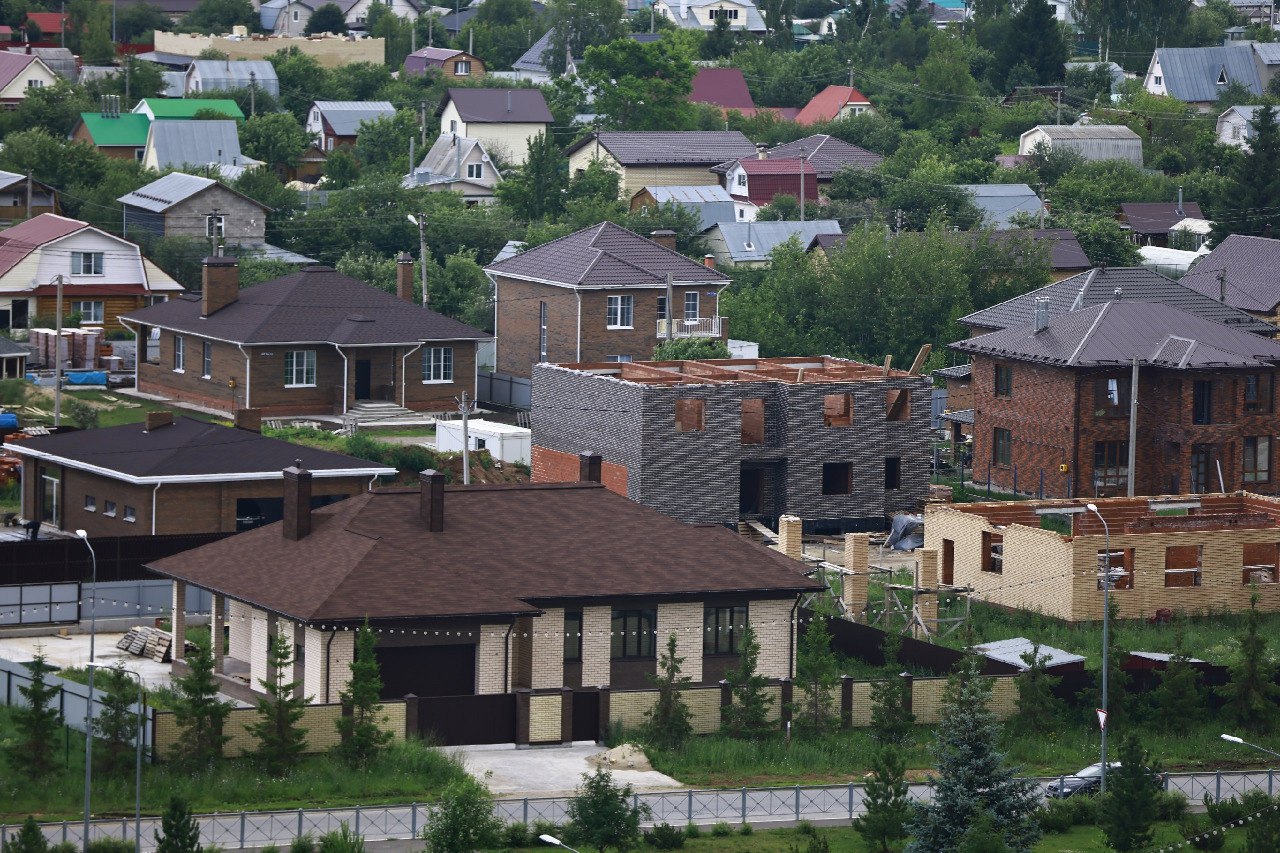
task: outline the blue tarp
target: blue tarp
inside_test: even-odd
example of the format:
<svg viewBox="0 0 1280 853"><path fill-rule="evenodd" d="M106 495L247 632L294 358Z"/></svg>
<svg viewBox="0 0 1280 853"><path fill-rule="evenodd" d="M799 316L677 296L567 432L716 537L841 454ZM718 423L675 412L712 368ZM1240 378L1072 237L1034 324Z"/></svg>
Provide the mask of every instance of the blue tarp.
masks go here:
<svg viewBox="0 0 1280 853"><path fill-rule="evenodd" d="M19 424L17 415L12 413L0 413L0 429L14 429L18 428Z"/></svg>
<svg viewBox="0 0 1280 853"><path fill-rule="evenodd" d="M69 373L64 377L68 385L98 385L105 386L107 383L107 373L104 371L89 371L91 372Z"/></svg>

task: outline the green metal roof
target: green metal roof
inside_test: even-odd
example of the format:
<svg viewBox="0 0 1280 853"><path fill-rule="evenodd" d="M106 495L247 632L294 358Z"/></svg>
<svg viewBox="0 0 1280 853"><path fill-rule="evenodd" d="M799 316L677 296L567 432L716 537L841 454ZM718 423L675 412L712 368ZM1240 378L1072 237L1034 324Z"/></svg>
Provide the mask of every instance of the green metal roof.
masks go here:
<svg viewBox="0 0 1280 853"><path fill-rule="evenodd" d="M192 119L199 110L217 111L232 119L245 119L244 113L233 99L156 99L144 99L146 107L156 119Z"/></svg>
<svg viewBox="0 0 1280 853"><path fill-rule="evenodd" d="M80 117L96 146L128 146L145 147L151 120L146 115L129 113L123 113L115 117L105 117L99 113L81 113Z"/></svg>

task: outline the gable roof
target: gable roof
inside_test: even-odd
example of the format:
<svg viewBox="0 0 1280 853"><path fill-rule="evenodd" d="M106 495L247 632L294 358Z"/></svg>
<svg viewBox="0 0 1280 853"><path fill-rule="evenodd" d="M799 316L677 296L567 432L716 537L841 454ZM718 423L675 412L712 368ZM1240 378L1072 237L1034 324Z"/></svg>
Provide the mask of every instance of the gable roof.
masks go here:
<svg viewBox="0 0 1280 853"><path fill-rule="evenodd" d="M1037 333L1032 324L1009 327L950 345L958 351L1066 367L1111 367L1130 364L1135 357L1142 364L1181 370L1194 369L1266 367L1280 363L1280 341L1198 317L1166 304L1112 301L1051 317L1046 328Z"/></svg>
<svg viewBox="0 0 1280 853"><path fill-rule="evenodd" d="M49 213L44 213L26 221L0 231L0 276L7 273L34 251L49 242L72 234L82 229L91 227L85 222Z"/></svg>
<svg viewBox="0 0 1280 853"><path fill-rule="evenodd" d="M1053 140L1137 140L1141 141L1141 137L1126 125L1092 124L1077 124L1073 125L1038 125L1023 134L1039 131Z"/></svg>
<svg viewBox="0 0 1280 853"><path fill-rule="evenodd" d="M695 282L728 283L728 276L611 222L603 222L488 265L485 269L490 274L576 288L658 287L664 285L668 271L680 283Z"/></svg>
<svg viewBox="0 0 1280 853"><path fill-rule="evenodd" d="M551 47L553 31L549 29L516 60L512 64L513 70L537 73L547 73L548 69L545 64L544 56Z"/></svg>
<svg viewBox="0 0 1280 853"><path fill-rule="evenodd" d="M1042 202L1034 191L1026 184L961 184L956 187L965 191L972 197L974 202L983 212L987 224L998 230L1013 228L1012 217L1020 212L1038 216L1042 208Z"/></svg>
<svg viewBox="0 0 1280 853"><path fill-rule="evenodd" d="M220 186L225 190L238 196L251 205L263 211L270 211L270 208L217 181L210 178L178 172L172 172L148 184L117 199L122 204L155 212L163 212L184 201L214 186Z"/></svg>
<svg viewBox="0 0 1280 853"><path fill-rule="evenodd" d="M818 93L800 110L795 119L798 124L807 125L834 120L839 114L840 110L850 103L870 106L869 100L856 89L850 86L828 85L824 90Z"/></svg>
<svg viewBox="0 0 1280 853"><path fill-rule="evenodd" d="M732 221L734 216L734 201L728 190L718 184L710 185L676 186L646 186L636 193L647 192L658 205L670 203L679 205L697 213L699 217L699 230L706 230L721 221Z"/></svg>
<svg viewBox="0 0 1280 853"><path fill-rule="evenodd" d="M820 181L831 180L837 172L846 167L869 169L879 166L885 160L882 156L827 134L815 134L794 141L776 146L768 151L768 157L785 159L801 157L801 147L805 150L803 155L812 164Z"/></svg>
<svg viewBox="0 0 1280 853"><path fill-rule="evenodd" d="M421 58L427 60L429 64L434 63L441 63L450 58L464 53L464 51L457 49L428 46L419 49L407 55Z"/></svg>
<svg viewBox="0 0 1280 853"><path fill-rule="evenodd" d="M8 86L25 71L30 64L41 61L35 56L27 54L4 51L0 53L0 88Z"/></svg>
<svg viewBox="0 0 1280 853"><path fill-rule="evenodd" d="M1212 102L1218 99L1220 91L1219 79L1224 76L1228 83L1235 82L1243 84L1252 94L1260 95L1264 90L1254 59L1254 52L1248 45L1181 48L1158 48L1153 57L1153 63L1159 63L1166 89L1171 96L1185 102Z"/></svg>
<svg viewBox="0 0 1280 853"><path fill-rule="evenodd" d="M335 135L342 136L356 136L362 123L395 115L395 108L390 101L314 101L313 108L319 110L323 120L327 122Z"/></svg>
<svg viewBox="0 0 1280 853"><path fill-rule="evenodd" d="M1120 207L1127 223L1133 232L1139 234L1168 234L1183 219L1190 218L1202 220L1206 218L1197 202L1185 202L1180 212L1176 202L1156 202L1154 203L1122 203Z"/></svg>
<svg viewBox="0 0 1280 853"><path fill-rule="evenodd" d="M768 261L776 247L795 236L802 248L808 248L818 234L842 234L839 222L835 220L811 220L806 222L788 221L723 222L716 224L726 245L729 256L734 263Z"/></svg>
<svg viewBox="0 0 1280 853"><path fill-rule="evenodd" d="M980 328L1001 329L1024 325L1034 321L1036 298L1048 298L1050 317L1110 302L1164 304L1219 324L1263 335L1275 334L1276 328L1238 309L1221 303L1179 282L1143 267L1121 267L1093 269L1020 295L991 307L974 312L956 320L961 324Z"/></svg>
<svg viewBox="0 0 1280 853"><path fill-rule="evenodd" d="M252 85L272 95L279 96L279 79L274 67L268 60L204 60L196 59L187 69L188 79L194 75L199 75L202 91L244 89Z"/></svg>
<svg viewBox="0 0 1280 853"><path fill-rule="evenodd" d="M89 113L80 113L80 120L96 146L101 147L123 146L140 148L146 145L148 132L151 122L146 115L134 113L123 113L117 116L105 116L97 112Z"/></svg>
<svg viewBox="0 0 1280 853"><path fill-rule="evenodd" d="M214 424L178 415L171 424L148 430L142 423L48 435L4 446L6 450L21 455L54 460L66 466L136 483L161 483L166 481L280 479L282 470L299 458L316 477L337 476L372 476L395 473L395 469L382 466L358 458L264 436L257 432Z"/></svg>
<svg viewBox="0 0 1280 853"><path fill-rule="evenodd" d="M464 163L478 148L483 158L488 156L482 143L477 139L458 136L451 133L441 133L415 170L415 174L424 172L433 177L446 177L452 180L465 180L459 168L459 163ZM502 173L490 159L488 167L498 179L502 179ZM428 182L435 182L428 178Z"/></svg>
<svg viewBox="0 0 1280 853"><path fill-rule="evenodd" d="M483 123L538 123L549 124L554 121L541 91L537 89L482 89L449 87L447 95L438 112L443 110L449 102L453 103L463 121Z"/></svg>
<svg viewBox="0 0 1280 853"><path fill-rule="evenodd" d="M430 533L420 518L418 490L390 489L361 494L312 512L312 533L299 541L285 539L278 522L149 564L154 571L302 621L454 617L538 613L539 603L562 599L620 600L625 598L726 593L783 598L820 587L802 575L799 563L719 526L689 526L591 483L445 486L444 530Z"/></svg>
<svg viewBox="0 0 1280 853"><path fill-rule="evenodd" d="M732 160L753 157L756 153L756 147L740 131L601 131L582 138L567 149L566 154L571 154L596 141L622 166L666 164L695 166L700 165L713 166Z"/></svg>
<svg viewBox="0 0 1280 853"><path fill-rule="evenodd" d="M210 316L202 318L200 297L180 297L130 312L126 317L141 324L242 344L325 343L342 345L411 343L428 340L488 340L491 335L420 306L410 304L389 293L324 266L308 266L283 277L240 290L238 299Z"/></svg>
<svg viewBox="0 0 1280 853"><path fill-rule="evenodd" d="M1275 272L1280 269L1280 240L1260 237L1233 234L1226 237L1205 256L1181 279L1180 283L1214 300L1219 299L1223 282L1226 286L1226 304L1242 310L1271 314L1280 303L1280 279Z"/></svg>
<svg viewBox="0 0 1280 853"><path fill-rule="evenodd" d="M145 114L149 112L156 119L193 119L196 113L205 110L217 111L230 119L244 119L245 117L237 102L231 99L174 98L151 98L140 101L131 112Z"/></svg>
<svg viewBox="0 0 1280 853"><path fill-rule="evenodd" d="M754 109L754 103L741 70L737 68L715 68L700 68L694 76L689 100L694 103L705 103L728 109L745 110Z"/></svg>
<svg viewBox="0 0 1280 853"><path fill-rule="evenodd" d="M695 14L694 10L722 2L720 0L669 0L668 7L671 14L669 19L679 27L685 29L709 29ZM735 4L743 7L744 14L740 25L734 25L733 29L756 33L766 31L766 24L758 8L752 0L732 0Z"/></svg>
<svg viewBox="0 0 1280 853"><path fill-rule="evenodd" d="M201 166L210 164L229 165L249 165L259 162L242 155L239 143L237 122L230 120L193 120L189 121L160 121L151 123L146 142L147 147L155 152L158 168L177 167L188 165Z"/></svg>

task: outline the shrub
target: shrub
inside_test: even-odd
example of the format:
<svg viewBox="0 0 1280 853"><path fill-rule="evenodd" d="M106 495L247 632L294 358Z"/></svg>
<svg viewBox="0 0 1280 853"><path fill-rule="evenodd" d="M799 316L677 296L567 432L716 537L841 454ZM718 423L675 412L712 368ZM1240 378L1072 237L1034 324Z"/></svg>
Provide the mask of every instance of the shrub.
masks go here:
<svg viewBox="0 0 1280 853"><path fill-rule="evenodd" d="M313 835L308 832L295 838L290 846L290 853L314 853L315 849L315 840Z"/></svg>
<svg viewBox="0 0 1280 853"><path fill-rule="evenodd" d="M85 849L85 853L133 853L135 846L134 842L126 839L108 838L98 838L90 841ZM210 848L205 847L206 851Z"/></svg>
<svg viewBox="0 0 1280 853"><path fill-rule="evenodd" d="M1070 799L1065 800L1051 800L1035 812L1035 818L1043 831L1047 833L1065 833L1075 825L1075 814L1070 804Z"/></svg>
<svg viewBox="0 0 1280 853"><path fill-rule="evenodd" d="M45 853L48 849L48 844L38 824L32 816L28 816L16 836L10 841L5 841L3 845L3 853Z"/></svg>
<svg viewBox="0 0 1280 853"><path fill-rule="evenodd" d="M583 783L568 804L567 813L576 838L601 851L610 846L624 852L633 846L640 838L640 819L651 813L648 805L633 805L633 788L629 785L616 785L610 771L600 768L594 774L583 774Z"/></svg>
<svg viewBox="0 0 1280 853"><path fill-rule="evenodd" d="M826 835L818 832L809 824L807 830L802 830L800 826L809 822L803 821L797 825L797 831L802 837L807 836L808 840L806 845L802 848L796 844L788 844L788 853L830 853L830 846Z"/></svg>
<svg viewBox="0 0 1280 853"><path fill-rule="evenodd" d="M261 848L260 853L280 853L278 845L273 844L269 844Z"/></svg>
<svg viewBox="0 0 1280 853"><path fill-rule="evenodd" d="M800 820L795 827L795 831L798 835L807 836L811 836L815 835L817 831L815 826L809 820Z"/></svg>
<svg viewBox="0 0 1280 853"><path fill-rule="evenodd" d="M1225 833L1218 831L1211 819L1204 815L1186 815L1179 824L1179 831L1182 837L1196 850L1209 851L1219 850L1224 846L1226 839Z"/></svg>
<svg viewBox="0 0 1280 853"><path fill-rule="evenodd" d="M701 837L702 833L700 828L694 823L690 822L685 826L684 831L686 837L690 839L696 839Z"/></svg>
<svg viewBox="0 0 1280 853"><path fill-rule="evenodd" d="M541 820L535 820L530 835L535 838L545 834L560 838L564 837L564 828L561 826L552 822Z"/></svg>
<svg viewBox="0 0 1280 853"><path fill-rule="evenodd" d="M714 837L727 837L733 834L733 829L729 823L721 821L717 823L712 827L711 834Z"/></svg>
<svg viewBox="0 0 1280 853"><path fill-rule="evenodd" d="M1205 811L1213 825L1222 826L1242 819L1248 813L1243 803L1234 797L1216 800L1210 795L1205 794L1204 801Z"/></svg>
<svg viewBox="0 0 1280 853"><path fill-rule="evenodd" d="M506 848L520 848L530 846L537 836L532 834L528 825L522 822L516 822L506 826L503 832L503 843Z"/></svg>
<svg viewBox="0 0 1280 853"><path fill-rule="evenodd" d="M752 825L748 823L743 823L739 828L739 834L743 836L750 836L754 832Z"/></svg>
<svg viewBox="0 0 1280 853"><path fill-rule="evenodd" d="M0 381L0 404L7 406L21 405L26 399L30 386L22 379L6 379Z"/></svg>
<svg viewBox="0 0 1280 853"><path fill-rule="evenodd" d="M319 853L364 853L365 848L363 837L353 832L348 823L344 821L340 825L339 830L328 832L320 837L318 847Z"/></svg>
<svg viewBox="0 0 1280 853"><path fill-rule="evenodd" d="M445 788L440 806L423 831L428 853L468 853L473 850L496 847L503 833L502 825L493 812L493 797L485 786L469 775L451 783Z"/></svg>
<svg viewBox="0 0 1280 853"><path fill-rule="evenodd" d="M98 427L99 418L98 411L87 402L71 397L65 397L63 401L63 409L66 416L73 424L81 429L94 429Z"/></svg>
<svg viewBox="0 0 1280 853"><path fill-rule="evenodd" d="M79 847L74 842L68 841L62 841L50 846L49 853L80 853Z"/></svg>
<svg viewBox="0 0 1280 853"><path fill-rule="evenodd" d="M645 841L652 847L659 850L671 850L683 848L685 842L685 834L681 829L674 827L668 823L664 822L655 826L644 835Z"/></svg>
<svg viewBox="0 0 1280 853"><path fill-rule="evenodd" d="M1178 791L1162 791L1157 798L1157 806L1158 820L1177 824L1187 813L1189 804L1186 796Z"/></svg>
<svg viewBox="0 0 1280 853"><path fill-rule="evenodd" d="M186 802L178 797L172 797L162 817L160 829L154 831L157 853L202 853L199 826Z"/></svg>

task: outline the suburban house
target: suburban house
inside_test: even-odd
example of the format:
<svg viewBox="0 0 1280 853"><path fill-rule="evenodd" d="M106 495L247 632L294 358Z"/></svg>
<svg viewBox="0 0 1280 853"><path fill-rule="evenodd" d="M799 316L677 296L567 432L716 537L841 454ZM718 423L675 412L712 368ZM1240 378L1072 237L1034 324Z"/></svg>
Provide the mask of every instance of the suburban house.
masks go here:
<svg viewBox="0 0 1280 853"><path fill-rule="evenodd" d="M697 213L699 217L699 230L704 231L723 221L734 221L734 199L724 187L716 185L699 185L695 186L646 186L631 196L630 211L659 207L665 204L674 204Z"/></svg>
<svg viewBox="0 0 1280 853"><path fill-rule="evenodd" d="M970 196L983 215L982 225L997 230L1006 230L1020 226L1012 220L1019 214L1035 218L1040 216L1045 211L1039 195L1026 184L969 184L955 186Z"/></svg>
<svg viewBox="0 0 1280 853"><path fill-rule="evenodd" d="M1034 154L1037 146L1043 144L1049 150L1073 150L1087 161L1121 160L1140 168L1143 164L1142 138L1125 125L1088 124L1084 125L1039 125L1021 134L1019 141L1018 154L1024 156Z"/></svg>
<svg viewBox="0 0 1280 853"><path fill-rule="evenodd" d="M397 16L411 22L415 21L422 12L427 11L427 7L415 0L338 0L337 4L344 13L348 28L354 30L365 30L369 14L375 4L384 5Z"/></svg>
<svg viewBox="0 0 1280 853"><path fill-rule="evenodd" d="M145 341L158 329L158 360L138 360L137 387L141 391L230 413L241 408L259 408L264 415L344 415L361 401L391 402L414 411L454 410L456 395L475 392L476 344L490 335L414 303L413 262L403 255L397 264L397 296L322 266L309 266L281 278L240 290L238 262L231 257L209 257L204 260L202 293L129 313L123 320Z"/></svg>
<svg viewBox="0 0 1280 853"><path fill-rule="evenodd" d="M230 177L228 170L260 166L261 162L242 154L239 143L237 122L230 120L193 120L189 121L159 121L150 123L141 160L145 167L158 171L171 168L184 168L205 169Z"/></svg>
<svg viewBox="0 0 1280 853"><path fill-rule="evenodd" d="M96 148L105 155L111 158L141 161L145 152L151 120L145 115L137 113L118 113L108 109L100 112L81 113L70 135L72 141L83 142Z"/></svg>
<svg viewBox="0 0 1280 853"><path fill-rule="evenodd" d="M1052 316L1044 300L1032 320L950 345L971 357L974 413L974 475L1000 489L1056 497L1123 494L1128 486L1130 418L1137 437L1134 485L1137 494L1201 493L1245 488L1264 493L1277 491L1272 439L1280 430L1274 399L1275 367L1280 361L1280 342L1242 328L1231 327L1163 303L1111 301Z"/></svg>
<svg viewBox="0 0 1280 853"><path fill-rule="evenodd" d="M1117 218L1128 230L1132 241L1144 246L1169 247L1171 235L1180 223L1187 219L1207 220L1197 202L1172 202L1136 203L1127 202L1120 205L1120 213Z"/></svg>
<svg viewBox="0 0 1280 853"><path fill-rule="evenodd" d="M1179 281L1182 285L1269 323L1280 323L1280 281L1275 274L1280 268L1280 240L1233 234L1221 241Z"/></svg>
<svg viewBox="0 0 1280 853"><path fill-rule="evenodd" d="M732 221L755 221L760 208L770 204L777 195L790 195L798 200L805 199L811 204L818 201L818 186L814 166L806 159L764 159L754 157L730 161L712 169L722 176L723 185L734 200L735 214Z"/></svg>
<svg viewBox="0 0 1280 853"><path fill-rule="evenodd" d="M1029 236L1033 243L1038 244L1045 243L1049 244L1049 256L1050 274L1053 281L1061 281L1092 269L1092 265L1075 235L1070 229L1034 229L1022 231L1012 229L992 233L992 237L997 240Z"/></svg>
<svg viewBox="0 0 1280 853"><path fill-rule="evenodd" d="M459 192L468 206L493 203L495 199L495 188L503 176L479 140L460 137L451 133L440 134L421 162L402 182L406 188L422 187L432 191Z"/></svg>
<svg viewBox="0 0 1280 853"><path fill-rule="evenodd" d="M627 200L644 187L714 185L719 183L719 176L709 170L723 162L757 156L756 148L740 131L599 131L584 137L567 148L570 175L582 174L593 159L620 175L620 197Z"/></svg>
<svg viewBox="0 0 1280 853"><path fill-rule="evenodd" d="M874 169L885 159L880 155L826 134L814 134L792 142L782 144L768 150L767 155L769 159L787 159L802 158L808 160L814 169L819 188L829 187L837 172L845 168Z"/></svg>
<svg viewBox="0 0 1280 853"><path fill-rule="evenodd" d="M303 36L311 15L323 3L319 0L268 0L260 4L259 11L262 31L278 35Z"/></svg>
<svg viewBox="0 0 1280 853"><path fill-rule="evenodd" d="M938 554L941 583L971 588L981 599L1003 608L1032 611L1069 622L1096 621L1103 619L1103 585L1108 574L1112 579L1110 598L1121 619L1156 619L1163 613L1246 612L1256 583L1260 611L1280 611L1280 506L1275 499L1240 490L1234 493L1131 498L1115 497L1092 500L1107 527L1085 505L1085 499L935 505L925 508L925 550Z"/></svg>
<svg viewBox="0 0 1280 853"><path fill-rule="evenodd" d="M1261 107L1256 105L1239 105L1230 107L1219 116L1216 122L1215 130L1218 143L1225 145L1230 145L1248 150L1252 139L1256 134L1254 119Z"/></svg>
<svg viewBox="0 0 1280 853"><path fill-rule="evenodd" d="M726 67L708 67L698 69L692 81L692 88L689 98L691 103L707 104L718 107L726 113L732 109L746 115L754 115L755 105L741 69Z"/></svg>
<svg viewBox="0 0 1280 853"><path fill-rule="evenodd" d="M490 154L511 165L522 165L527 157L529 143L540 133L547 133L554 120L539 89L487 89L450 87L439 109L441 132L479 140Z"/></svg>
<svg viewBox="0 0 1280 853"><path fill-rule="evenodd" d="M708 31L714 28L717 18L723 17L728 20L731 29L757 34L764 34L767 29L764 19L754 3L749 0L654 0L653 8L657 14L673 22L681 29L697 29Z"/></svg>
<svg viewBox="0 0 1280 853"><path fill-rule="evenodd" d="M217 60L195 59L187 69L184 90L187 94L214 91L232 91L244 89L256 89L274 97L280 97L279 80L273 65L268 60Z"/></svg>
<svg viewBox="0 0 1280 853"><path fill-rule="evenodd" d="M226 245L260 246L264 244L266 218L271 209L214 179L180 172L173 172L117 199L123 206L123 236L155 238L179 236L215 240Z"/></svg>
<svg viewBox="0 0 1280 853"><path fill-rule="evenodd" d="M317 101L312 104L304 129L323 151L331 151L340 146L354 147L362 123L395 116L395 107L388 101Z"/></svg>
<svg viewBox="0 0 1280 853"><path fill-rule="evenodd" d="M915 510L928 492L931 382L917 373L829 357L799 357L666 362L540 364L535 367L532 395L533 476L536 483L568 479L581 447L591 447L601 454L603 481L609 489L685 522L737 526L740 521L763 520L770 524L786 513L803 519L806 530L829 533L886 529L889 514Z"/></svg>
<svg viewBox="0 0 1280 853"><path fill-rule="evenodd" d="M948 432L948 438L957 445L973 434L974 410L972 400L972 364L964 363L934 370L931 375L936 381L940 379L946 392L945 403L940 418Z"/></svg>
<svg viewBox="0 0 1280 853"><path fill-rule="evenodd" d="M149 413L145 422L41 436L3 446L22 460L22 518L39 521L67 534L82 528L92 537L224 532L233 533L282 519L282 469L300 459L316 480L312 504L317 507L367 491L379 475L394 475L397 470L356 458L260 435L260 412L243 409L236 412L236 427L227 427L165 412Z"/></svg>
<svg viewBox="0 0 1280 853"><path fill-rule="evenodd" d="M428 69L437 70L445 79L467 80L485 76L486 67L483 61L468 52L450 48L424 47L408 54L404 62L402 74L409 76L425 74Z"/></svg>
<svg viewBox="0 0 1280 853"><path fill-rule="evenodd" d="M145 258L137 245L78 220L47 213L0 231L0 329L26 329L35 317L52 317L56 311L57 279L61 276L63 283L63 309L66 315L79 314L82 324L118 330L120 314L182 292L182 287Z"/></svg>
<svg viewBox="0 0 1280 853"><path fill-rule="evenodd" d="M25 219L45 213L56 214L60 212L56 190L48 185L32 179L25 175L0 170L0 220Z"/></svg>
<svg viewBox="0 0 1280 853"><path fill-rule="evenodd" d="M539 84L549 82L553 76L546 63L546 57L551 48L554 31L549 29L512 63L512 72L490 72L496 77ZM576 69L571 61L568 72L571 76ZM474 13L476 6L468 10L463 10L461 14Z"/></svg>
<svg viewBox="0 0 1280 853"><path fill-rule="evenodd" d="M704 235L709 248L717 264L727 267L763 268L771 265L773 250L789 240L796 240L801 247L807 249L819 235L842 235L840 223L835 220L810 220L806 221L719 222Z"/></svg>
<svg viewBox="0 0 1280 853"><path fill-rule="evenodd" d="M219 112L228 119L244 120L245 116L236 101L231 99L177 98L148 98L138 102L131 112L144 115L151 121L164 120L193 120L198 112Z"/></svg>
<svg viewBox="0 0 1280 853"><path fill-rule="evenodd" d="M1213 112L1222 90L1232 83L1238 83L1255 95L1263 94L1265 86L1252 45L1229 45L1202 47L1159 47L1154 52L1143 81L1143 88L1151 94L1168 96L1184 102L1203 112Z"/></svg>
<svg viewBox="0 0 1280 853"><path fill-rule="evenodd" d="M646 359L661 340L668 338L703 337L727 339L727 324L719 314L719 293L731 280L712 267L676 253L674 232L655 232L650 240L607 221L488 265L485 269L495 283L497 351L497 370L518 377L530 377L533 364L551 361L626 361Z"/></svg>
<svg viewBox="0 0 1280 853"><path fill-rule="evenodd" d="M28 90L55 85L59 78L55 72L39 57L31 54L2 51L0 55L0 104L5 109L15 109L26 97Z"/></svg>
<svg viewBox="0 0 1280 853"><path fill-rule="evenodd" d="M848 118L866 113L875 113L871 102L853 86L829 85L814 96L796 115L794 119L799 125L806 126Z"/></svg>

